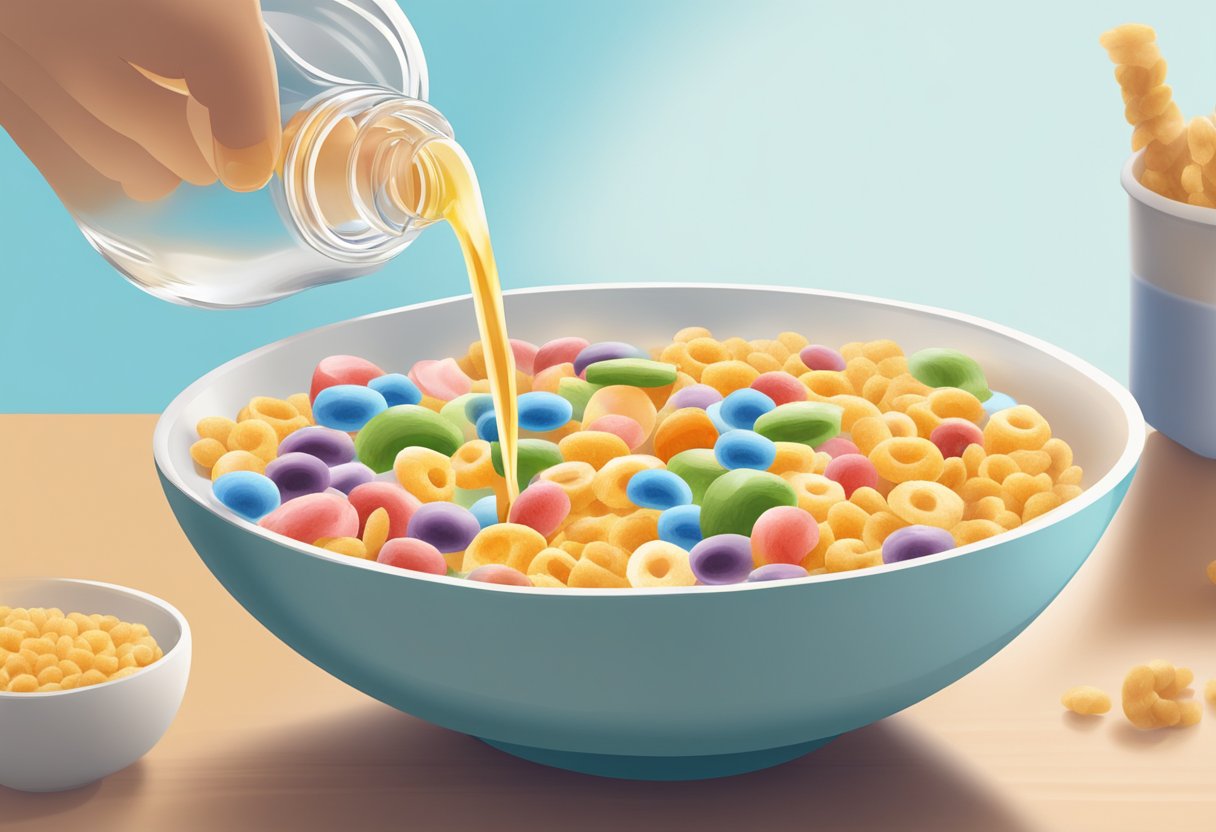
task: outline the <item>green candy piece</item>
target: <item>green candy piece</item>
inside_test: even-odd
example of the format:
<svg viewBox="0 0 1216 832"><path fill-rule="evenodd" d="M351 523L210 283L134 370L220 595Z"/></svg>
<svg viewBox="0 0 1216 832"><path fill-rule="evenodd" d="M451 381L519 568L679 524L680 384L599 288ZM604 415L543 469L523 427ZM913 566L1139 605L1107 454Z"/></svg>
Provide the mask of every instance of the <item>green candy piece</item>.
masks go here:
<svg viewBox="0 0 1216 832"><path fill-rule="evenodd" d="M572 406L572 420L581 420L586 406L593 394L599 389L601 385L590 383L582 379L571 377L564 377L558 381L557 394L570 402Z"/></svg>
<svg viewBox="0 0 1216 832"><path fill-rule="evenodd" d="M598 385L625 385L644 388L654 388L673 384L677 377L677 366L643 358L619 358L596 362L586 367L585 376L587 381Z"/></svg>
<svg viewBox="0 0 1216 832"><path fill-rule="evenodd" d="M683 451L671 457L667 465L667 470L677 475L689 485L692 491L694 504L701 504L707 489L717 479L726 473L726 469L717 461L713 451L709 449L698 448Z"/></svg>
<svg viewBox="0 0 1216 832"><path fill-rule="evenodd" d="M358 459L379 474L391 469L398 453L404 448L414 446L426 447L448 456L452 455L464 441L462 432L451 422L432 410L418 405L398 405L383 411L371 419L356 435L355 446Z"/></svg>
<svg viewBox="0 0 1216 832"><path fill-rule="evenodd" d="M774 474L750 469L737 469L728 472L714 480L704 495L701 514L701 529L704 537L730 533L750 536L755 522L764 512L773 507L797 505L797 497L791 485Z"/></svg>
<svg viewBox="0 0 1216 832"><path fill-rule="evenodd" d="M486 394L468 393L451 400L440 409L439 414L458 428L462 433L466 441L476 438L476 428L468 419L466 413L466 405L469 400Z"/></svg>
<svg viewBox="0 0 1216 832"><path fill-rule="evenodd" d="M792 402L781 405L759 417L753 427L755 432L773 441L796 442L815 447L839 434L843 409L837 405L821 402Z"/></svg>
<svg viewBox="0 0 1216 832"><path fill-rule="evenodd" d="M480 499L487 496L493 496L495 491L491 488L475 489L464 489L457 487L454 490L453 502L465 508L469 508Z"/></svg>
<svg viewBox="0 0 1216 832"><path fill-rule="evenodd" d="M538 473L564 461L562 454L557 445L546 440L531 438L519 439L517 451L518 482L521 489L525 488ZM500 442L491 442L491 457L494 470L501 476L505 476L502 459Z"/></svg>
<svg viewBox="0 0 1216 832"><path fill-rule="evenodd" d="M982 402L990 398L992 394L983 371L978 362L961 352L946 348L927 348L916 352L908 358L908 370L918 380L929 387L955 387L970 393Z"/></svg>

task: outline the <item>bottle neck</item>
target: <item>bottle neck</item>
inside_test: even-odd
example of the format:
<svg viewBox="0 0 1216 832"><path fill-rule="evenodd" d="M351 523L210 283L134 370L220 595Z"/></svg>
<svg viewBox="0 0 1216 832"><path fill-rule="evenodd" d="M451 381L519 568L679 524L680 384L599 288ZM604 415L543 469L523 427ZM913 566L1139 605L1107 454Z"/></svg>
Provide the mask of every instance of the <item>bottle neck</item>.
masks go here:
<svg viewBox="0 0 1216 832"><path fill-rule="evenodd" d="M377 264L394 257L427 225L441 218L442 179L432 154L424 150L430 142L449 142L454 134L444 117L427 103L390 90L372 87L343 87L315 101L295 115L286 126L279 198L298 235L312 246L338 262Z"/></svg>

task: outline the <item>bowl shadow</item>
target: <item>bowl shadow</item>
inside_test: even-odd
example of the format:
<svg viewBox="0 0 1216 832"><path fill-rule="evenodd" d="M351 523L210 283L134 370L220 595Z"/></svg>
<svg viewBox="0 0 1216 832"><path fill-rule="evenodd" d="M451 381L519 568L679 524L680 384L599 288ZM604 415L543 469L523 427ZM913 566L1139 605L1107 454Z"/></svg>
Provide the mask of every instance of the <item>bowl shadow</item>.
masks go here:
<svg viewBox="0 0 1216 832"><path fill-rule="evenodd" d="M146 762L139 760L126 768L100 780L75 789L59 792L35 793L19 791L0 786L0 817L7 823L27 822L44 829L46 822L53 822L56 816L74 811L86 805L91 816L98 818L97 828L121 828L122 820L136 808L141 791L145 788L147 776Z"/></svg>

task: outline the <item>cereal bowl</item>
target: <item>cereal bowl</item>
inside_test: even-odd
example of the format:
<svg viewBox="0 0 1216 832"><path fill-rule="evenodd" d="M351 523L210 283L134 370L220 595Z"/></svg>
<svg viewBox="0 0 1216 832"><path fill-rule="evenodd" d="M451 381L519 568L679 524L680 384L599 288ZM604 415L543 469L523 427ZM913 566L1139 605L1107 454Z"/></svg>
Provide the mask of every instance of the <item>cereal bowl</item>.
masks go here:
<svg viewBox="0 0 1216 832"><path fill-rule="evenodd" d="M288 394L325 355L350 352L393 367L418 358L457 354L476 334L471 300L458 298L380 313L300 334L233 360L192 384L166 409L155 432L155 458L168 501L201 558L238 601L288 645L333 675L392 706L535 762L606 776L653 779L698 779L755 770L797 757L839 735L899 711L967 674L1018 635L1060 591L1093 549L1126 491L1143 445L1145 426L1131 394L1101 372L1055 347L997 325L950 312L850 295L787 288L645 284L542 289L508 293L505 304L514 337L539 341L570 334L653 346L691 323L752 338L792 328L826 343L891 337L911 350L940 345L962 349L982 363L994 388L1033 403L1072 445L1087 473L1084 493L1056 510L1003 535L937 555L852 573L730 586L627 590L519 588L417 574L300 545L237 518L218 506L188 454L198 418L235 411L255 394Z"/></svg>
<svg viewBox="0 0 1216 832"><path fill-rule="evenodd" d="M165 652L163 658L125 678L70 690L39 693L0 693L0 786L34 792L60 791L80 787L120 770L137 761L157 743L175 717L185 692L191 659L191 633L182 614L166 602L136 590L98 582L68 579L0 579L0 601L9 606L52 607L88 613L98 612L145 624Z"/></svg>

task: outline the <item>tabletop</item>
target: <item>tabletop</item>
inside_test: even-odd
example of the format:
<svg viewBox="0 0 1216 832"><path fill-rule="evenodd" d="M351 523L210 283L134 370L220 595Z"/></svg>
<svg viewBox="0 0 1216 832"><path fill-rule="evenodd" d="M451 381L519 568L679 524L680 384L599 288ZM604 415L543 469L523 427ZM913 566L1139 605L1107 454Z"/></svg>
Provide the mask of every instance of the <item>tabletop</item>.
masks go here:
<svg viewBox="0 0 1216 832"><path fill-rule="evenodd" d="M611 781L549 769L505 756L474 739L417 721L354 690L302 659L261 627L211 577L178 528L157 483L150 452L154 416L140 415L0 416L8 476L0 482L4 537L0 576L75 576L133 586L169 600L191 620L195 663L180 715L159 744L142 761L94 785L62 794L27 795L0 788L0 826L9 831L83 825L93 829L310 829L360 828L617 830L640 823L645 829L845 829L1124 830L1216 827L1216 708L1195 728L1140 733L1116 709L1102 718L1078 718L1062 711L1058 696L1073 684L1093 684L1116 696L1127 668L1160 657L1195 669L1197 688L1216 675L1216 592L1203 570L1216 553L1216 462L1196 458L1160 434L1151 434L1127 499L1094 553L1054 603L1014 642L972 674L910 709L840 738L806 757L766 771L718 781L667 783Z"/></svg>

